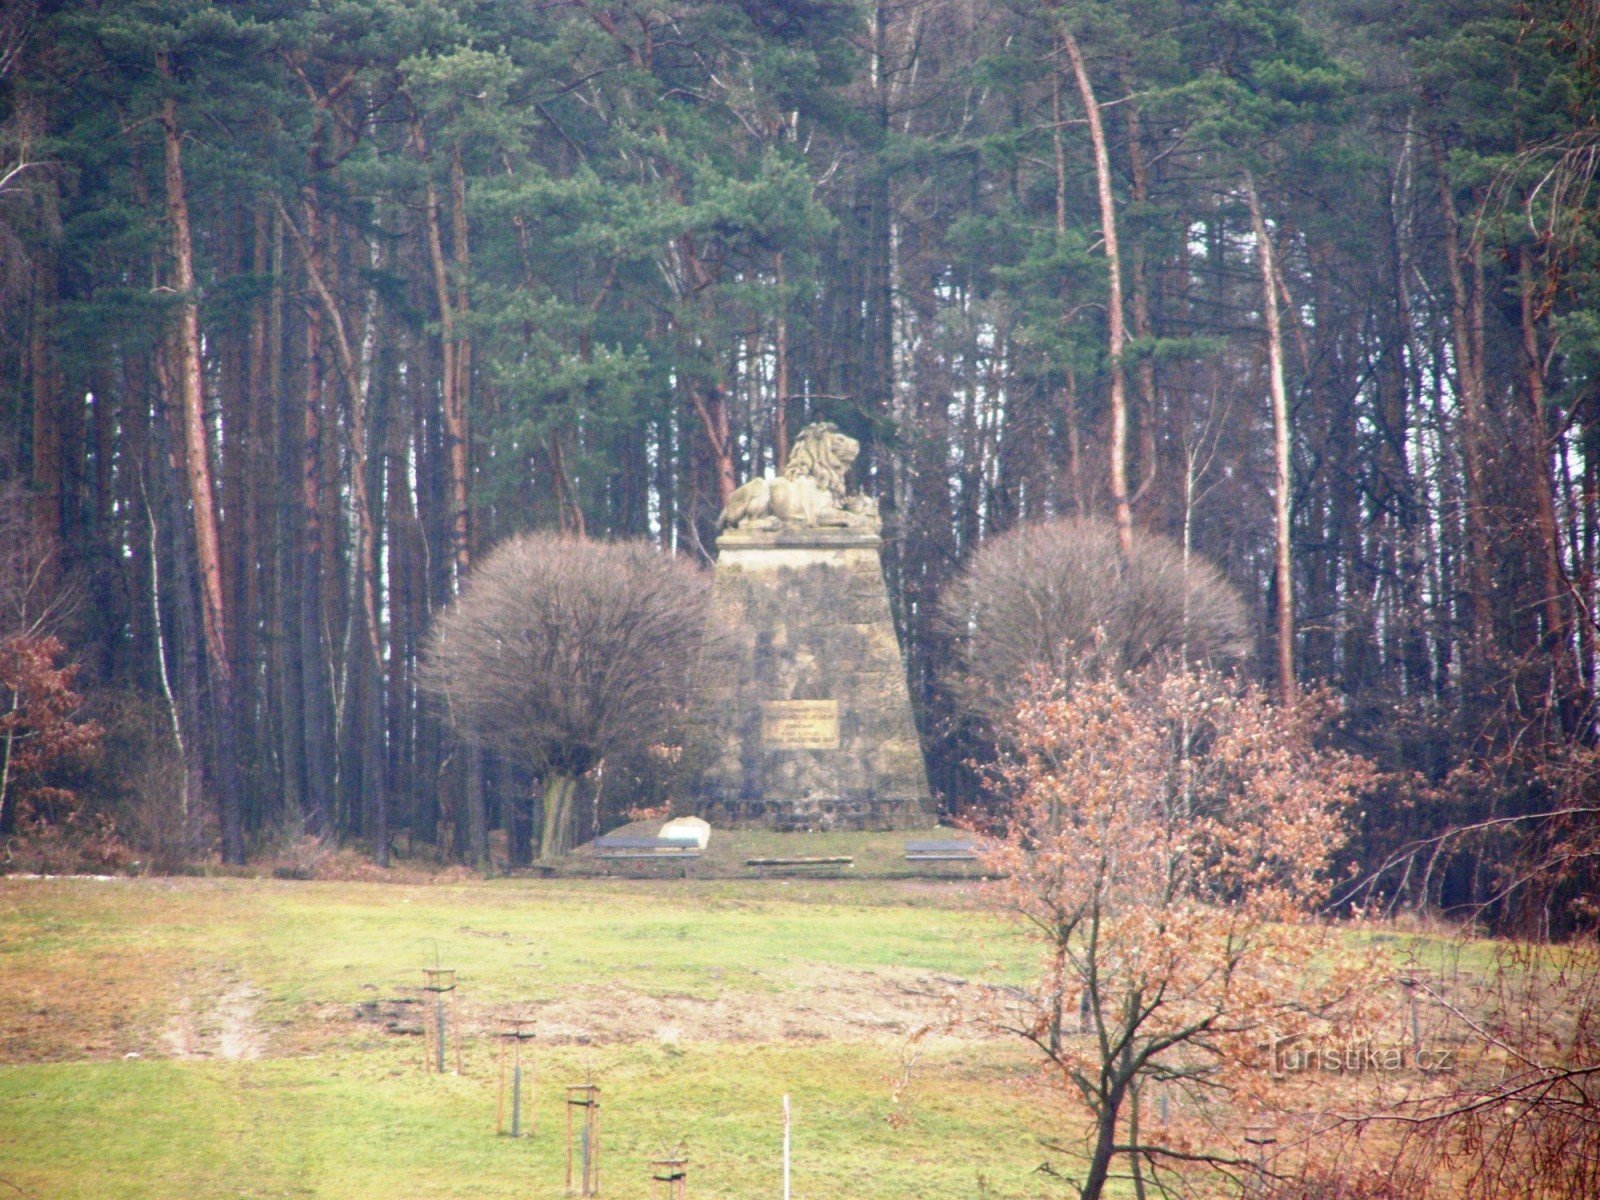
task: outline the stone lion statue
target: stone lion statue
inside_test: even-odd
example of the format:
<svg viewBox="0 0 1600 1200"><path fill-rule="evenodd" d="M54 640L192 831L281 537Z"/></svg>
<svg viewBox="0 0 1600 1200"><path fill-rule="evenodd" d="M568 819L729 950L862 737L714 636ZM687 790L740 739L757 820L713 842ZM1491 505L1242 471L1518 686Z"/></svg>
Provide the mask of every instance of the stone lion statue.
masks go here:
<svg viewBox="0 0 1600 1200"><path fill-rule="evenodd" d="M839 431L832 422L817 422L805 427L797 436L782 474L773 479L755 478L735 490L719 519L719 528L776 529L786 526L814 526L877 529L876 503L868 496L846 494L845 475L861 449L858 441Z"/></svg>

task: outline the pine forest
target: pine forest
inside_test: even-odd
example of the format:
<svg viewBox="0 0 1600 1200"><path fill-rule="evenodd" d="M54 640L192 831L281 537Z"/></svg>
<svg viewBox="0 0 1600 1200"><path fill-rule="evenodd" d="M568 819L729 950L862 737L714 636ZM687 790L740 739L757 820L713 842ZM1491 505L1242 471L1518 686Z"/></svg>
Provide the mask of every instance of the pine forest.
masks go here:
<svg viewBox="0 0 1600 1200"><path fill-rule="evenodd" d="M7 0L0 8L0 616L13 712L27 671L99 732L100 755L5 763L31 790L0 785L0 839L98 839L146 860L244 862L290 836L473 866L528 859L540 795L525 765L462 743L425 685L429 630L480 560L514 534L645 540L702 569L713 560L719 510L742 481L782 468L799 429L827 420L862 444L852 477L884 514L883 562L931 783L946 815L983 809L983 736L946 680L953 636L938 603L983 545L1030 522L1092 516L1125 538L1150 533L1210 562L1244 598L1250 637L1243 672L1282 700L1329 690L1339 746L1372 762L1355 854L1374 873L1403 847L1435 847L1375 885L1384 901L1486 908L1508 926L1557 933L1593 880L1600 633L1600 7L1591 0L619 0ZM674 793L659 745L602 761L577 781L584 840ZM1509 862L1532 864L1514 895L1502 890Z"/></svg>

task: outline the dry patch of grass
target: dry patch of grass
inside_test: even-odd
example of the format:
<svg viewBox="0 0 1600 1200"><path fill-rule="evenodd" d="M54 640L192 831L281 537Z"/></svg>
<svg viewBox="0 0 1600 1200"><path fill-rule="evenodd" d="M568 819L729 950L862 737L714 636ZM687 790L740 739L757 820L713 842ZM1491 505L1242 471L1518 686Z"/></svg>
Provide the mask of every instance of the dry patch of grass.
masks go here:
<svg viewBox="0 0 1600 1200"><path fill-rule="evenodd" d="M784 1090L796 1096L806 1194L896 1198L1059 1195L1061 1184L1031 1171L1049 1157L1039 1138L1073 1146L1079 1121L1055 1090L1035 1088L1026 1050L967 1028L926 1036L989 984L1026 982L1035 950L1014 931L977 910L969 883L919 880L441 879L420 884L222 879L0 880L0 1176L32 1197L386 1196L558 1196L562 1180L556 1086L592 1075L605 1087L610 1196L646 1196L644 1163L656 1149L688 1140L695 1196L746 1196L773 1189L777 1104ZM1318 1130L1319 1115L1473 1079L1496 1064L1464 1049L1450 1081L1403 1073L1302 1072L1282 1082L1284 1120L1275 1155ZM496 1032L510 1015L536 1018L542 1135L525 1145L494 1137ZM1477 944L1383 932L1361 934L1395 957L1396 973L1425 972L1452 1001L1479 1006L1493 951ZM438 961L458 969L451 1024L464 1033L462 1077L424 1075L420 968ZM1399 986L1378 1037L1387 1042L1460 1040L1459 1031L1426 1011L1414 1027L1409 1000ZM1349 1141L1349 1162L1392 1154L1394 1134L1377 1129Z"/></svg>
<svg viewBox="0 0 1600 1200"><path fill-rule="evenodd" d="M303 1052L371 1034L360 1014L376 1000L415 999L423 967L440 960L458 970L464 1019L484 1029L514 1010L540 1015L556 1039L597 1043L654 1039L667 1028L690 1040L830 1040L868 1029L892 1033L921 1024L960 980L1021 975L1028 952L1007 929L971 910L970 896L947 888L902 894L898 886L808 880L746 884L687 881L504 881L395 886L203 879L169 880L0 880L0 961L14 1002L0 1010L0 1062L57 1061L142 1055L226 1056L242 1040L240 1011L251 1010L246 1053Z"/></svg>
<svg viewBox="0 0 1600 1200"><path fill-rule="evenodd" d="M955 892L847 882L499 881L415 886L188 879L168 881L0 880L0 969L25 1003L0 1006L0 1177L30 1198L310 1196L360 1200L405 1196L558 1197L564 1177L560 1086L592 1077L603 1088L607 1196L648 1196L647 1160L666 1146L686 1143L696 1197L741 1197L777 1188L780 1097L794 1098L796 1194L942 1197L1043 1195L1033 1156L1016 1150L1044 1132L1036 1104L1012 1083L1025 1059L1008 1044L946 1038L927 1052L939 1082L895 1099L907 1040L973 978L1021 970L1023 948ZM498 1081L494 1031L512 1013L537 1016L537 1137L514 1143L493 1133ZM452 1024L464 1033L461 1076L425 1075L417 987L436 954L459 970Z"/></svg>

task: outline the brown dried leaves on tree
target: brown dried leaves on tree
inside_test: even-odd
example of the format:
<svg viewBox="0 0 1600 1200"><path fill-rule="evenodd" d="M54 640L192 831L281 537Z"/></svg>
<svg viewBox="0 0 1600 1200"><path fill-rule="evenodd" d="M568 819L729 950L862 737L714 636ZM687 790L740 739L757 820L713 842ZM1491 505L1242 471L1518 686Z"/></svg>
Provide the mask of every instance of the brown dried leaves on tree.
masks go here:
<svg viewBox="0 0 1600 1200"><path fill-rule="evenodd" d="M55 637L18 635L0 641L0 829L68 823L76 816L72 792L45 784L44 774L61 759L94 748L103 732L97 724L76 719L83 698L72 688L76 665L57 665L67 648Z"/></svg>
<svg viewBox="0 0 1600 1200"><path fill-rule="evenodd" d="M541 780L545 810L540 856L550 858L571 848L575 828L572 795L576 781L613 753L667 736L687 697L705 626L709 582L703 571L641 543L607 543L538 532L503 543L474 570L457 602L439 617L431 637L421 682L444 703L449 719L467 738L531 769Z"/></svg>
<svg viewBox="0 0 1600 1200"><path fill-rule="evenodd" d="M1335 1037L1360 1014L1372 963L1346 959L1312 916L1327 896L1334 855L1347 836L1346 813L1371 777L1367 763L1317 747L1328 704L1315 696L1288 710L1272 704L1261 691L1206 672L1150 672L1111 681L1087 679L1040 693L1017 708L996 782L1009 803L987 864L1001 879L988 890L989 904L1020 919L1042 945L1042 978L1033 992L993 1018L1044 1052L1047 1076L1089 1120L1088 1146L1081 1148L1086 1164L1075 1181L1083 1197L1098 1197L1111 1177L1131 1170L1141 1186L1173 1183L1203 1167L1242 1179L1257 1157L1243 1137L1249 1115L1273 1104L1270 1039L1290 1035Z"/></svg>

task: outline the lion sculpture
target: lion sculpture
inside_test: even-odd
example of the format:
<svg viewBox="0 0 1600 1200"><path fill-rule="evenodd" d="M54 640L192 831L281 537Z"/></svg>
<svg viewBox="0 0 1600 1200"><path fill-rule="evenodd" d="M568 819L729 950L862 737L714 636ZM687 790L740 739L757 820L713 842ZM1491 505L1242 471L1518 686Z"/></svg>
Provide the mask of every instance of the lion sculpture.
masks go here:
<svg viewBox="0 0 1600 1200"><path fill-rule="evenodd" d="M797 437L782 474L773 479L755 478L736 489L719 517L719 527L770 530L790 526L815 526L877 530L876 504L870 497L846 494L845 474L860 452L859 442L838 430L831 422L816 422L804 428Z"/></svg>

